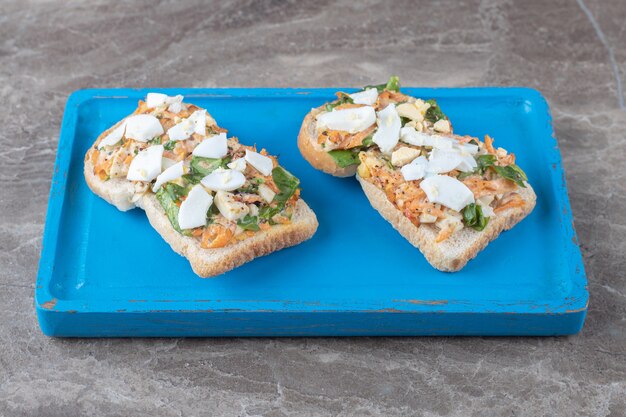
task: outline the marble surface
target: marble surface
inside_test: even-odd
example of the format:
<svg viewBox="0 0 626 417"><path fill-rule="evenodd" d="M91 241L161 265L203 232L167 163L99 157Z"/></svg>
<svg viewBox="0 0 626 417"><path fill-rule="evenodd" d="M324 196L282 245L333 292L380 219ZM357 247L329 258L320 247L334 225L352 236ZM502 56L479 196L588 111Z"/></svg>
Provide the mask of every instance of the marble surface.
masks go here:
<svg viewBox="0 0 626 417"><path fill-rule="evenodd" d="M553 415L624 416L626 408L626 116L624 88L626 81L626 7L623 0L411 2L357 1L326 2L228 2L142 1L123 6L104 2L22 1L6 0L0 3L0 96L4 105L0 117L0 213L0 416L134 415L139 416L257 415L278 416L332 415L527 416ZM522 85L541 89L552 107L555 129L563 154L575 220L588 275L591 298L586 326L579 335L561 338L419 338L151 340L54 340L39 333L33 306L33 294L52 169L64 105L69 92L85 87L358 86L386 79L392 73L400 75L404 84L429 86Z"/></svg>

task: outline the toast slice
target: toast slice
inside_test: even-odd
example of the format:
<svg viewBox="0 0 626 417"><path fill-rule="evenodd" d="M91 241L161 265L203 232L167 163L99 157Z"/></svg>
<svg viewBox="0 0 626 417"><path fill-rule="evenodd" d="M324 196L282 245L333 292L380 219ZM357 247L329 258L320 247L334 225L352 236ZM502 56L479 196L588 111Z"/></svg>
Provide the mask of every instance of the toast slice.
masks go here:
<svg viewBox="0 0 626 417"><path fill-rule="evenodd" d="M536 202L536 196L534 191L529 185L518 192L526 204L520 207L513 207L502 211L491 217L486 227L481 231L477 231L470 228L463 228L442 242L436 243L438 232L434 226L425 224L415 225L399 210L388 199L384 192L371 183L356 175L357 179L372 206L406 239L414 246L420 250L430 264L440 271L451 272L460 270L503 231L511 229L532 211Z"/></svg>
<svg viewBox="0 0 626 417"><path fill-rule="evenodd" d="M302 242L314 235L318 224L315 214L300 197L299 180L278 164L277 158L253 147L240 144L237 138L228 138L226 133L204 109L182 102L182 96L171 97L157 93L150 93L134 112L101 134L85 156L84 175L87 183L93 192L123 211L138 207L145 211L150 223L177 253L188 258L194 271L202 277L219 275L255 258Z"/></svg>
<svg viewBox="0 0 626 417"><path fill-rule="evenodd" d="M331 175L339 177L349 177L355 175L358 164L358 152L374 146L377 124L376 115L391 104L398 107L400 115L411 125L424 132L435 132L452 133L452 126L448 118L442 113L434 100L423 100L400 93L398 77L391 77L386 84L364 87L362 91L351 94L338 92L336 100L313 109L305 116L298 135L298 148L305 159L315 168ZM364 114L346 114L355 109L370 110L366 115L367 121L351 130L336 129L321 120L326 117L345 113L348 120ZM340 123L347 129L350 124Z"/></svg>
<svg viewBox="0 0 626 417"><path fill-rule="evenodd" d="M155 196L149 193L142 198L142 205L152 226L172 248L175 252L188 259L194 272L199 276L204 278L219 275L235 268L254 259L288 247L294 246L307 240L313 236L317 228L318 224L315 214L303 200L298 200L294 209L290 223L276 225L266 231L258 232L252 237L224 247L205 250L197 239L182 235L173 228L163 208Z"/></svg>

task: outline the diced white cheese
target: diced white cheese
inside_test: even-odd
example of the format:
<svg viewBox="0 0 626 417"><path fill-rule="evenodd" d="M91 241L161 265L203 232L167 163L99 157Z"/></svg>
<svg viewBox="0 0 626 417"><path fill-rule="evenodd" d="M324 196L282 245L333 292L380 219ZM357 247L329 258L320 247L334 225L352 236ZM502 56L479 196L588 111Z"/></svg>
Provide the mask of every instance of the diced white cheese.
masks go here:
<svg viewBox="0 0 626 417"><path fill-rule="evenodd" d="M250 150L246 150L245 155L245 160L262 174L265 176L267 176L271 174L273 167L273 163L272 159L259 153Z"/></svg>
<svg viewBox="0 0 626 417"><path fill-rule="evenodd" d="M276 194L270 187L264 184L260 184L258 187L258 191L260 196L268 203L272 202Z"/></svg>
<svg viewBox="0 0 626 417"><path fill-rule="evenodd" d="M363 104L371 106L375 104L378 98L378 92L376 88L370 88L360 92L354 93L349 95L355 104Z"/></svg>
<svg viewBox="0 0 626 417"><path fill-rule="evenodd" d="M174 113L179 113L183 108L182 102L183 98L182 94L171 97L161 93L148 93L146 99L146 104L148 108L155 108L168 105L168 110Z"/></svg>
<svg viewBox="0 0 626 417"><path fill-rule="evenodd" d="M399 167L405 165L409 163L420 155L420 150L413 148L403 146L398 149L392 153L391 158L391 162L393 166Z"/></svg>
<svg viewBox="0 0 626 417"><path fill-rule="evenodd" d="M474 203L474 196L472 192L467 186L457 179L444 175L433 175L423 180L420 184L420 188L422 188L426 194L429 201L435 203L441 204L451 209L459 212L469 204Z"/></svg>
<svg viewBox="0 0 626 417"><path fill-rule="evenodd" d="M383 110L377 113L377 124L378 128L372 138L373 142L377 144L383 153L390 153L400 139L401 121L396 109L395 104L391 103Z"/></svg>
<svg viewBox="0 0 626 417"><path fill-rule="evenodd" d="M207 221L206 214L213 202L213 197L208 193L204 189L200 184L196 184L189 192L186 198L180 205L178 216L178 222L181 229L188 229L205 226Z"/></svg>
<svg viewBox="0 0 626 417"><path fill-rule="evenodd" d="M376 123L376 113L373 107L369 106L364 106L362 107L336 110L320 114L317 118L317 126L318 130L328 129L333 130L346 131L350 133L357 133L366 129L375 123Z"/></svg>
<svg viewBox="0 0 626 417"><path fill-rule="evenodd" d="M142 142L146 142L154 138L163 134L164 132L163 128L159 120L155 116L146 114L141 114L128 117L126 120L126 129L125 134L126 138L133 139Z"/></svg>
<svg viewBox="0 0 626 417"><path fill-rule="evenodd" d="M209 189L215 191L221 190L222 191L233 191L243 186L246 180L244 175L241 172L230 169L224 169L218 168L210 174L204 177L201 181L202 184Z"/></svg>
<svg viewBox="0 0 626 417"><path fill-rule="evenodd" d="M124 121L118 126L114 129L105 137L101 140L98 146L98 149L101 149L106 146L111 146L117 144L121 140L124 135L124 133L126 126L126 122Z"/></svg>
<svg viewBox="0 0 626 417"><path fill-rule="evenodd" d="M415 159L410 163L406 165L401 168L401 172L403 176L406 181L418 180L424 178L428 162L424 156L420 156Z"/></svg>
<svg viewBox="0 0 626 417"><path fill-rule="evenodd" d="M218 135L213 136L205 139L199 144L195 147L191 155L209 158L216 158L214 159L225 157L228 151L227 140L226 133L221 133Z"/></svg>
<svg viewBox="0 0 626 417"><path fill-rule="evenodd" d="M406 102L397 106L397 110L398 114L402 117L408 118L414 121L418 122L422 122L424 119L424 117L415 103Z"/></svg>
<svg viewBox="0 0 626 417"><path fill-rule="evenodd" d="M167 182L175 180L181 177L184 173L184 162L180 161L166 169L160 174L157 176L156 181L152 188L152 192L157 192L162 185Z"/></svg>
<svg viewBox="0 0 626 417"><path fill-rule="evenodd" d="M250 212L250 208L245 204L241 202L236 201L233 194L228 192L222 191L217 191L214 201L219 211L227 220L234 221L239 219L243 217Z"/></svg>
<svg viewBox="0 0 626 417"><path fill-rule="evenodd" d="M246 168L246 162L244 158L238 158L227 164L228 168L239 171L240 172L244 172Z"/></svg>
<svg viewBox="0 0 626 417"><path fill-rule="evenodd" d="M444 119L441 119L434 123L433 128L435 131L443 133L450 133L451 131L451 125L449 121Z"/></svg>
<svg viewBox="0 0 626 417"><path fill-rule="evenodd" d="M127 179L131 181L151 181L157 177L161 173L162 163L162 157L164 149L162 145L153 145L138 153L133 159L130 165L127 175Z"/></svg>

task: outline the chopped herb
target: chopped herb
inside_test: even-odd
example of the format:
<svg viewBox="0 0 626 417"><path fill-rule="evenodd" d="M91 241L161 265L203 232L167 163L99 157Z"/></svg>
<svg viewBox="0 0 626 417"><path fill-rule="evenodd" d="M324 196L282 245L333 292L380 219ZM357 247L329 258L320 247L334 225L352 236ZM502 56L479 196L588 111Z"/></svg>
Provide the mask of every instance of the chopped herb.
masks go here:
<svg viewBox="0 0 626 417"><path fill-rule="evenodd" d="M169 141L164 144L164 149L170 151L174 149L176 145L176 141L169 140Z"/></svg>
<svg viewBox="0 0 626 417"><path fill-rule="evenodd" d="M334 150L327 153L333 158L333 159L338 166L342 168L347 167L353 165L358 165L360 162L358 155L360 154L351 150Z"/></svg>
<svg viewBox="0 0 626 417"><path fill-rule="evenodd" d="M271 224L274 224L272 220L273 217L277 214L281 212L284 206L282 203L275 207L269 206L264 206L259 209L259 218L266 220Z"/></svg>
<svg viewBox="0 0 626 417"><path fill-rule="evenodd" d="M463 220L465 225L474 229L474 230L481 231L488 225L489 218L484 216L481 206L474 203L472 203L463 208Z"/></svg>
<svg viewBox="0 0 626 417"><path fill-rule="evenodd" d="M259 231L258 218L257 216L252 216L248 213L247 215L237 221L237 225L244 229L244 230Z"/></svg>
<svg viewBox="0 0 626 417"><path fill-rule="evenodd" d="M380 93L381 93L385 90L399 92L400 88L399 76L391 76L387 83L386 84L372 85L368 85L364 87L363 87L362 91L372 88L376 88L379 94Z"/></svg>
<svg viewBox="0 0 626 417"><path fill-rule="evenodd" d="M495 156L490 154L481 155L476 158L477 166L474 171L466 172L461 173L458 177L458 179L463 179L470 176L475 175L483 175L488 168L494 165L497 160Z"/></svg>
<svg viewBox="0 0 626 417"><path fill-rule="evenodd" d="M425 102L431 104L430 108L426 111L425 115L425 119L429 121L433 124L442 119L446 118L445 114L443 113L437 103L434 99L430 99Z"/></svg>
<svg viewBox="0 0 626 417"><path fill-rule="evenodd" d="M300 183L299 179L294 176L282 167L278 166L272 170L272 177L274 182L279 189L279 193L275 195L274 201L280 203L284 203L289 200L296 191Z"/></svg>
<svg viewBox="0 0 626 417"><path fill-rule="evenodd" d="M161 144L161 136L156 136L158 137L155 137L149 141L148 140L148 144L152 145L157 144Z"/></svg>
<svg viewBox="0 0 626 417"><path fill-rule="evenodd" d="M402 117L402 116L400 117L401 121L401 125L404 126L408 123L412 122L411 121L411 119L406 117Z"/></svg>
<svg viewBox="0 0 626 417"><path fill-rule="evenodd" d="M134 154L137 155L139 151L138 150L136 147L134 150Z"/></svg>
<svg viewBox="0 0 626 417"><path fill-rule="evenodd" d="M529 180L523 170L514 164L502 167L500 166L493 166L493 169L501 176L505 178L515 182L519 187L525 188L526 186L523 182Z"/></svg>
<svg viewBox="0 0 626 417"><path fill-rule="evenodd" d="M261 184L265 183L265 179L260 177L258 177L251 180L257 184Z"/></svg>
<svg viewBox="0 0 626 417"><path fill-rule="evenodd" d="M340 95L339 99L334 102L325 104L325 109L330 112L331 111L336 107L340 105L348 103L352 104L353 103L353 99L347 94L340 92L339 95Z"/></svg>

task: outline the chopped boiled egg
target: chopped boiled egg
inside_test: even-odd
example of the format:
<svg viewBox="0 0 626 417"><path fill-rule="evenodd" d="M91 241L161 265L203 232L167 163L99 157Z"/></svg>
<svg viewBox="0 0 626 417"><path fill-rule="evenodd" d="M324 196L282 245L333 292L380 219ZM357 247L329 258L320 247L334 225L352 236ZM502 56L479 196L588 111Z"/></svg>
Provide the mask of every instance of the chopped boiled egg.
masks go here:
<svg viewBox="0 0 626 417"><path fill-rule="evenodd" d="M258 191L260 196L268 203L272 202L276 194L270 187L264 184L260 184L258 187Z"/></svg>
<svg viewBox="0 0 626 417"><path fill-rule="evenodd" d="M180 205L178 216L178 222L181 229L188 229L205 226L207 221L206 214L213 202L213 197L205 191L202 185L196 184L189 192L186 198Z"/></svg>
<svg viewBox="0 0 626 417"><path fill-rule="evenodd" d="M148 108L155 108L168 105L168 110L174 113L179 113L183 108L182 99L183 101L183 95L177 95L172 97L165 94L159 93L148 93L146 99L146 104Z"/></svg>
<svg viewBox="0 0 626 417"><path fill-rule="evenodd" d="M252 151L246 149L245 156L245 160L262 174L265 176L271 175L273 167L273 163L272 159L259 153Z"/></svg>
<svg viewBox="0 0 626 417"><path fill-rule="evenodd" d="M414 121L418 122L422 122L424 119L424 117L420 110L415 103L407 102L397 105L397 110L398 114L402 117L408 118Z"/></svg>
<svg viewBox="0 0 626 417"><path fill-rule="evenodd" d="M472 192L467 186L457 179L444 175L433 175L423 180L420 184L420 188L422 188L426 194L429 201L433 203L438 203L451 209L459 212L469 204L474 203L474 196Z"/></svg>
<svg viewBox="0 0 626 417"><path fill-rule="evenodd" d="M235 200L234 194L228 192L222 191L217 191L214 201L219 211L227 220L234 221L239 219L243 217L250 212L250 208L244 203Z"/></svg>
<svg viewBox="0 0 626 417"><path fill-rule="evenodd" d="M227 164L228 168L239 171L240 172L244 172L247 166L246 162L244 158L238 158Z"/></svg>
<svg viewBox="0 0 626 417"><path fill-rule="evenodd" d="M126 126L126 122L124 121L118 126L114 129L105 137L101 140L98 146L98 149L101 149L106 146L111 146L117 144L121 140L124 135L124 133Z"/></svg>
<svg viewBox="0 0 626 417"><path fill-rule="evenodd" d="M189 138L193 134L195 129L195 125L194 121L190 118L186 118L169 129L168 129L167 133L170 140L175 141L185 140Z"/></svg>
<svg viewBox="0 0 626 417"><path fill-rule="evenodd" d="M233 191L243 186L246 180L244 175L240 172L235 170L218 168L208 175L204 177L201 181L204 186L211 190L218 191L218 190L225 191Z"/></svg>
<svg viewBox="0 0 626 417"><path fill-rule="evenodd" d="M450 150L433 149L429 157L427 172L436 174L449 172L457 168L463 161L463 159L458 151Z"/></svg>
<svg viewBox="0 0 626 417"><path fill-rule="evenodd" d="M177 162L176 160L169 158L163 157L162 160L162 171L167 169L172 166L176 164Z"/></svg>
<svg viewBox="0 0 626 417"><path fill-rule="evenodd" d="M427 159L423 156L419 156L410 163L405 165L401 168L401 172L403 176L406 181L418 180L423 178L426 174L426 170L428 163Z"/></svg>
<svg viewBox="0 0 626 417"><path fill-rule="evenodd" d="M434 123L433 128L435 131L443 133L450 133L451 131L451 125L449 121L447 120L441 119Z"/></svg>
<svg viewBox="0 0 626 417"><path fill-rule="evenodd" d="M155 116L146 114L141 114L137 115L131 116L126 119L126 128L125 135L127 138L136 140L142 142L147 142L158 136L162 135L164 132L163 128L159 120Z"/></svg>
<svg viewBox="0 0 626 417"><path fill-rule="evenodd" d="M454 139L437 135L432 135L420 132L412 127L404 126L400 132L401 140L406 143L416 146L426 146L441 149L450 149L454 147L457 142Z"/></svg>
<svg viewBox="0 0 626 417"><path fill-rule="evenodd" d="M197 156L217 159L226 156L228 152L227 139L226 133L219 133L221 134L209 137L204 140L193 149L192 155Z"/></svg>
<svg viewBox="0 0 626 417"><path fill-rule="evenodd" d="M357 133L366 129L375 123L376 123L376 113L373 107L369 106L364 106L362 107L336 110L320 114L317 118L317 126L318 130L322 130L326 129L344 131L351 133Z"/></svg>
<svg viewBox="0 0 626 417"><path fill-rule="evenodd" d="M162 157L164 149L162 145L153 145L138 153L133 159L128 170L127 179L133 181L151 181L157 177L161 173L162 163Z"/></svg>
<svg viewBox="0 0 626 417"><path fill-rule="evenodd" d="M377 123L378 129L374 134L372 139L379 147L383 153L390 153L399 141L401 126L401 122L394 103L388 105L385 109L377 113Z"/></svg>
<svg viewBox="0 0 626 417"><path fill-rule="evenodd" d="M180 161L164 170L162 173L157 176L156 181L152 188L152 192L157 192L162 185L167 182L175 180L181 177L184 173L184 162ZM166 158L162 158L165 160Z"/></svg>
<svg viewBox="0 0 626 417"><path fill-rule="evenodd" d="M206 136L206 127L207 117L206 119L207 112L205 109L196 110L189 118L194 121L194 133L202 136Z"/></svg>
<svg viewBox="0 0 626 417"><path fill-rule="evenodd" d="M378 98L378 90L375 88L370 88L363 91L355 93L349 95L355 104L361 104L370 105L370 106L375 104Z"/></svg>
<svg viewBox="0 0 626 417"><path fill-rule="evenodd" d="M407 164L416 158L420 155L420 150L413 148L403 146L398 149L392 153L391 158L391 162L393 166L399 167Z"/></svg>

